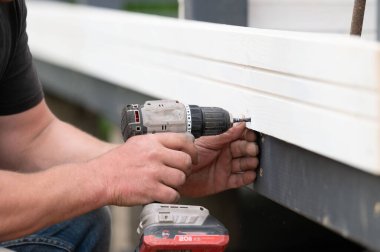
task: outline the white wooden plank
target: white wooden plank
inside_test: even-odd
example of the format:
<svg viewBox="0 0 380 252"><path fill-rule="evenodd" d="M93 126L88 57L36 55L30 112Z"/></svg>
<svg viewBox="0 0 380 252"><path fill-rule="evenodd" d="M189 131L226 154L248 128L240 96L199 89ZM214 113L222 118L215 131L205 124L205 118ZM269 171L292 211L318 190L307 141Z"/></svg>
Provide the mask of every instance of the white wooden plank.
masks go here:
<svg viewBox="0 0 380 252"><path fill-rule="evenodd" d="M86 49L73 50L79 40L73 41L67 33L64 37L68 41L62 41L63 29L60 29L47 33L51 36L42 38L36 35L40 40L39 44L41 49L34 47L34 52L40 55L45 54L47 60L58 53L59 57L70 59L79 55L91 64L99 59L104 62L107 58L109 63L112 65L112 61L117 57L133 62L143 61L192 74L205 78L227 83L233 85L249 88L260 92L282 97L328 109L336 110L376 120L379 115L377 105L379 102L379 96L374 92L367 90L335 85L284 75L274 72L270 72L248 67L220 62L211 61L207 59L195 57L183 54L177 54L170 51L163 51L156 48L140 46L130 42L121 44L116 40L109 41L109 37L99 37L91 43L86 44ZM59 52L56 52L56 48L47 46L53 44L61 44ZM107 50L97 50L107 43ZM93 54L94 50L98 53ZM85 61L80 64L86 64ZM57 34L52 36L54 32Z"/></svg>
<svg viewBox="0 0 380 252"><path fill-rule="evenodd" d="M378 45L374 43L365 43L358 39L349 39L343 36L327 36L290 32L262 30L190 21L174 21L170 18L154 17L148 17L144 15L132 14L127 15L116 11L57 4L58 3L33 3L33 24L40 25L48 24L52 26L59 25L60 19L65 19L65 26L72 30L74 34L81 34L83 38L88 34L94 33L109 36L122 42L132 41L173 51L190 54L201 57L274 71L307 78L326 81L343 85L347 85L376 90L378 86L379 72L372 66L379 65L379 59L373 51L379 51ZM42 21L38 16L44 16Z"/></svg>
<svg viewBox="0 0 380 252"><path fill-rule="evenodd" d="M204 78L226 83L230 85L243 87L271 95L277 96L331 110L335 110L376 120L380 119L377 105L379 104L379 97L376 92L360 89L338 86L327 83L298 78L294 77L247 67L212 61L206 59L180 54L175 54L165 51L161 51L131 44L127 44L120 57L128 58L131 61L139 61L148 62L160 66L164 66L169 69L173 69ZM108 45L109 51L114 51L113 45ZM94 50L98 45L94 45ZM104 54L104 58L108 57Z"/></svg>
<svg viewBox="0 0 380 252"><path fill-rule="evenodd" d="M249 28L244 28L204 24L212 34L217 29L219 39L228 36L244 38L240 47L236 46L237 40L231 44L224 44L224 48L233 45L227 55L223 54L218 58L213 47L223 48L210 42L215 40L198 23L156 18L105 11L107 15L113 13L107 20L104 15L92 16L104 11L90 8L91 15L87 14L86 8L51 4L33 3L30 7L29 31L32 51L36 57L42 60L88 74L95 77L148 94L159 97L177 99L190 103L225 107L233 113L251 115L254 121L249 127L326 156L375 174L380 174L379 156L378 89L379 79L376 72L378 66L379 50L375 44L333 36L316 36L318 43L310 42L310 35L292 34L285 42L296 53L295 64L286 54L276 58L278 61L292 64L289 69L296 71L295 66L302 63L303 55L299 55L298 45L303 53L315 49L327 48L330 54L326 59L342 64L342 68L326 63L341 73L350 69L348 62L356 60L353 66L358 67L357 72L363 75L359 84L343 82L344 78L338 74L328 76L329 81L323 82L325 71L319 68L320 77L316 78L309 74L315 72L283 72L276 68L280 64L276 61L273 68L268 69L263 66L272 62L264 59L257 61L251 61L255 54L243 55L253 42L258 42L258 47L266 51L266 56L271 54L268 48L281 52L274 40L277 35L281 41L282 33L254 30L253 37ZM196 49L191 49L189 43L183 48L176 44L177 37L187 32L197 36L205 35L206 39L191 40L196 44ZM308 71L309 67L316 67L318 63L305 61L303 67ZM135 31L134 26L146 29L129 35L120 34ZM121 16L120 26L116 21L115 16ZM160 41L160 33L169 46ZM314 57L318 57L317 52L309 52ZM355 78L355 74L348 72L349 77ZM185 30L180 33L176 33L180 27ZM369 73L373 76L369 79L364 77ZM166 24L162 26L154 25L161 22ZM264 47L264 41L270 44ZM342 82L335 82L337 77ZM241 62L252 62L245 65ZM183 37L179 41L185 43ZM260 56L260 51L254 52ZM373 82L370 86L367 81Z"/></svg>
<svg viewBox="0 0 380 252"><path fill-rule="evenodd" d="M349 34L351 22L354 0L268 0L250 0L248 7L248 20L249 26L258 28L299 31L320 32L331 32ZM365 17L363 27L363 34L376 34L377 27L376 10L376 0L367 0Z"/></svg>

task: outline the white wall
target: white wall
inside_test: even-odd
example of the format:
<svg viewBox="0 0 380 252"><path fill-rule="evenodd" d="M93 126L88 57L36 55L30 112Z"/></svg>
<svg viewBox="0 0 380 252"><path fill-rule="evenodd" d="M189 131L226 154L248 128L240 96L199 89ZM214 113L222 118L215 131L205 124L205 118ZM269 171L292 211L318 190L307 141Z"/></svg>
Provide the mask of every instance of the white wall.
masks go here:
<svg viewBox="0 0 380 252"><path fill-rule="evenodd" d="M285 30L313 32L344 33L349 34L354 0L249 0L248 21L249 26L259 28ZM363 29L363 38L376 39L376 24L377 20L376 9L376 0L367 0L367 4Z"/></svg>

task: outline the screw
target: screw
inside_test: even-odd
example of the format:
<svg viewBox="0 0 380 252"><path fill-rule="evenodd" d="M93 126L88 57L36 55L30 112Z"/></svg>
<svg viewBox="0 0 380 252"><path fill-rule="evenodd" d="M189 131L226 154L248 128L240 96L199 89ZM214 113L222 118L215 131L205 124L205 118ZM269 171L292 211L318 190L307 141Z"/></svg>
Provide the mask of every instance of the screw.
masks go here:
<svg viewBox="0 0 380 252"><path fill-rule="evenodd" d="M233 118L233 123L240 122L251 122L251 118Z"/></svg>

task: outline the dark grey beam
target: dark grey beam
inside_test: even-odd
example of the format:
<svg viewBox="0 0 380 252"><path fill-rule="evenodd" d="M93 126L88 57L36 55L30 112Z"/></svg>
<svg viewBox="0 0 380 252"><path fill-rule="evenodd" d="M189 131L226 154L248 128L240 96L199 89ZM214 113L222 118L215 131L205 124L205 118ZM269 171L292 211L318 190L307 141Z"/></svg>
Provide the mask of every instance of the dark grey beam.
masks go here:
<svg viewBox="0 0 380 252"><path fill-rule="evenodd" d="M261 169L258 173L258 178L254 188L257 192L294 211L338 233L344 237L348 238L376 251L380 251L380 177L363 172L359 170L284 142L269 136L263 136L261 140Z"/></svg>
<svg viewBox="0 0 380 252"><path fill-rule="evenodd" d="M184 0L184 8L185 18L188 19L202 21L234 25L243 26L247 26L247 0Z"/></svg>

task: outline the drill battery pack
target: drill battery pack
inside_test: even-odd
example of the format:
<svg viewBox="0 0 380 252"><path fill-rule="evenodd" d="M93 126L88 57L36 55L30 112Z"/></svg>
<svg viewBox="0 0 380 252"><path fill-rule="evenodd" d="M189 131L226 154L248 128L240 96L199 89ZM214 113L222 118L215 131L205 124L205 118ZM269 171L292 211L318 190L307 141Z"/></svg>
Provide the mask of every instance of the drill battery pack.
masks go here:
<svg viewBox="0 0 380 252"><path fill-rule="evenodd" d="M154 203L145 206L141 214L139 227L137 231L140 235L140 243L137 251L142 252L223 252L227 246L229 241L229 237L227 229L215 218L211 216L206 208L200 206L180 205L164 204Z"/></svg>

